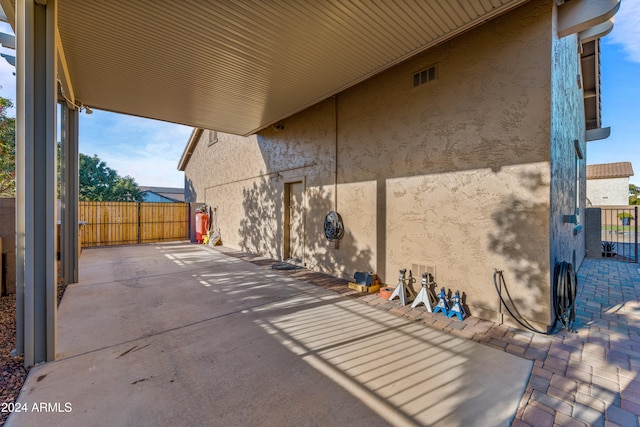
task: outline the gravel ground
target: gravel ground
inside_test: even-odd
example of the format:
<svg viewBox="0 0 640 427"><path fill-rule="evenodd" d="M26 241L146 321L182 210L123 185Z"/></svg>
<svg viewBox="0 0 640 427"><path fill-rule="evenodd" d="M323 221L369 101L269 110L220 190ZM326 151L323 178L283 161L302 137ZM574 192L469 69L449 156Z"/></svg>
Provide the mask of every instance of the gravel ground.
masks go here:
<svg viewBox="0 0 640 427"><path fill-rule="evenodd" d="M15 347L15 310L16 306L15 295L8 296L0 297L0 404L14 402L17 398L21 388L27 376L28 370L23 367L23 357L11 357L10 353ZM4 425L9 413L4 411L0 407L0 425Z"/></svg>
<svg viewBox="0 0 640 427"><path fill-rule="evenodd" d="M23 367L23 357L11 357L10 352L15 348L16 334L16 302L15 295L9 295L0 297L0 426L3 426L9 414L8 412L3 412L1 405L4 403L10 403L16 400L27 376L29 370ZM58 284L58 305L66 287L66 286Z"/></svg>

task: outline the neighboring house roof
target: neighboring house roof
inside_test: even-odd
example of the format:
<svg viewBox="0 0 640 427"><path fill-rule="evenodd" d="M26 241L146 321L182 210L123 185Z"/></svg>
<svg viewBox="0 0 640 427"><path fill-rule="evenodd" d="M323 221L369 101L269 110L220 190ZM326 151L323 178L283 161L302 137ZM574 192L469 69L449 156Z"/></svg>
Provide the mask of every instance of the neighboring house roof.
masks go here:
<svg viewBox="0 0 640 427"><path fill-rule="evenodd" d="M615 163L587 165L586 170L587 179L599 179L614 178L629 177L634 175L631 162L618 162Z"/></svg>
<svg viewBox="0 0 640 427"><path fill-rule="evenodd" d="M186 146L179 161L178 168L179 171L184 171L197 144L204 130L200 128L194 128L190 136Z"/></svg>
<svg viewBox="0 0 640 427"><path fill-rule="evenodd" d="M157 187L143 186L139 186L139 189L143 192L154 193L171 200L180 202L185 200L184 193L184 188L168 187Z"/></svg>

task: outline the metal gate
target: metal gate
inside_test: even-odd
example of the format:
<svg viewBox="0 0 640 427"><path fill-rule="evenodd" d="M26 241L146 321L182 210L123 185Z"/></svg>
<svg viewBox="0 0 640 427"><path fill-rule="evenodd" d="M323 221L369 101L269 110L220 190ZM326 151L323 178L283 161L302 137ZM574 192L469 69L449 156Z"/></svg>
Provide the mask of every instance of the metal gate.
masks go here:
<svg viewBox="0 0 640 427"><path fill-rule="evenodd" d="M601 207L601 243L602 257L609 258L613 260L638 263L638 206L629 206L627 207Z"/></svg>
<svg viewBox="0 0 640 427"><path fill-rule="evenodd" d="M81 202L79 204L79 219L84 225L81 229L82 247L97 246L136 244L167 241L189 240L189 203L120 202Z"/></svg>

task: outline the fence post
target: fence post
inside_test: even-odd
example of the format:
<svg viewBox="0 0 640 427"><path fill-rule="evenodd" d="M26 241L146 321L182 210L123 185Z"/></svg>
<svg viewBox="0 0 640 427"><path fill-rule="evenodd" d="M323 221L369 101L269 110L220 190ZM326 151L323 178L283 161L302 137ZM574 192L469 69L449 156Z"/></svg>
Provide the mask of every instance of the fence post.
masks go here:
<svg viewBox="0 0 640 427"><path fill-rule="evenodd" d="M633 236L633 246L635 250L635 256L634 260L637 264L638 260L638 205L634 206L635 213L633 216L634 220L635 228Z"/></svg>
<svg viewBox="0 0 640 427"><path fill-rule="evenodd" d="M188 216L187 220L188 224L188 238L190 242L193 242L192 233L192 225L191 221L193 209L192 205L194 204L190 202L189 201L187 216Z"/></svg>
<svg viewBox="0 0 640 427"><path fill-rule="evenodd" d="M137 244L141 244L141 204L139 201L137 204Z"/></svg>
<svg viewBox="0 0 640 427"><path fill-rule="evenodd" d="M586 257L591 258L601 258L603 225L602 222L602 210L599 208L586 208L585 221L585 237Z"/></svg>

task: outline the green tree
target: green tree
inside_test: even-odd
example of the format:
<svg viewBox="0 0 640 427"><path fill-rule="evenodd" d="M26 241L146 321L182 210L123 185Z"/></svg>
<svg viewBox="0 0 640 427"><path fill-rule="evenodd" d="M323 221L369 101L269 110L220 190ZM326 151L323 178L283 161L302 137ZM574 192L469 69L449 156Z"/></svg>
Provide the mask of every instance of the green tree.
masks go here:
<svg viewBox="0 0 640 427"><path fill-rule="evenodd" d="M632 205L640 205L640 186L636 186L635 184L629 184L629 204Z"/></svg>
<svg viewBox="0 0 640 427"><path fill-rule="evenodd" d="M15 119L6 115L7 110L13 106L12 102L8 99L0 97L0 197L15 197Z"/></svg>
<svg viewBox="0 0 640 427"><path fill-rule="evenodd" d="M91 201L142 201L142 194L133 178L128 176L122 178L95 155L91 157L80 153L79 173L79 186L80 200ZM15 152L15 118L7 117L7 110L13 106L11 100L0 97L0 197L15 197L16 193ZM58 175L60 166L59 161L60 144L58 144Z"/></svg>
<svg viewBox="0 0 640 427"><path fill-rule="evenodd" d="M85 201L142 201L142 194L134 179L130 176L120 177L115 170L109 168L96 154L92 157L80 153L79 164L79 199Z"/></svg>

